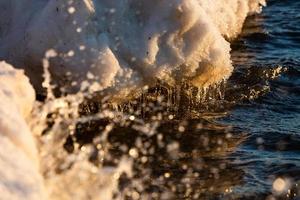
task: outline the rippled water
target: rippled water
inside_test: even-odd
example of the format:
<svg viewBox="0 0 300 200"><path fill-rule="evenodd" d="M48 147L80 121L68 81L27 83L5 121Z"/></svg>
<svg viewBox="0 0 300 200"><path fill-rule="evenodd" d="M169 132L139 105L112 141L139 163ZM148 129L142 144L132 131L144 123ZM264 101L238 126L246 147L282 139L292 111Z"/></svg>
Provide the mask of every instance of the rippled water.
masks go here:
<svg viewBox="0 0 300 200"><path fill-rule="evenodd" d="M233 58L237 66L236 75L232 79L233 88L237 85L241 86L243 91L247 91L249 87L256 88L268 87L265 93L254 100L247 100L239 103L233 107L228 116L222 119L222 122L232 125L249 134L248 138L229 158L238 168L244 171L243 184L238 186L236 191L244 196L253 196L250 198L264 199L266 195L270 193L272 181L277 177L285 177L293 182L293 184L300 180L300 153L299 149L300 133L300 64L299 56L300 48L300 27L299 23L300 17L299 11L300 7L300 2L296 1L284 1L274 0L269 2L263 13L260 15L249 18L245 26L243 34L238 40L234 42ZM270 70L276 66L281 66L285 69L278 78L274 80L270 80L262 74L264 70ZM247 77L241 80L241 75Z"/></svg>
<svg viewBox="0 0 300 200"><path fill-rule="evenodd" d="M76 170L82 160L74 157L88 158L89 163L97 169L105 169L118 166L125 157L132 163L130 173L120 173L117 178L117 184L114 196L119 199L289 199L295 199L299 193L300 169L300 94L300 60L298 56L300 52L300 13L300 2L293 0L282 1L278 0L270 1L262 14L250 17L247 21L242 35L232 43L232 57L236 66L234 74L227 82L207 90L198 90L186 84L172 89L160 85L156 88L151 88L138 99L123 105L102 105L96 97L81 106L78 113L73 118L84 118L72 125L66 120L58 120L60 115L70 120L72 112L66 111L49 114L48 126L41 140L48 141L47 136L50 129L61 130L59 134L41 147L46 153L42 161L46 182L60 183L67 193L79 198L78 194L92 198L97 197L97 188L103 188L105 181L99 181L103 175L89 175L87 179L74 178L84 169ZM114 108L112 113L107 112L89 120L83 117L99 113L108 108ZM86 181L76 186L76 181ZM68 128L73 131L64 133ZM58 127L56 122L63 124Z"/></svg>

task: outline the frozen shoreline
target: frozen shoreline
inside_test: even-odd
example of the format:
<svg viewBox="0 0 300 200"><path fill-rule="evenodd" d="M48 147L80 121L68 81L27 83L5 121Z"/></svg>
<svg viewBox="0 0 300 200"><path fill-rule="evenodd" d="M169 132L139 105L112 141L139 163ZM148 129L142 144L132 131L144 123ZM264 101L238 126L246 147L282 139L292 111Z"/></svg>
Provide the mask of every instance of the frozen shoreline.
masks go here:
<svg viewBox="0 0 300 200"><path fill-rule="evenodd" d="M174 86L184 81L190 82L197 87L206 87L228 78L233 70L230 57L230 43L224 39L229 40L235 38L240 32L247 15L261 11L261 5L265 5L265 0L218 0L214 1L202 0L151 1L145 0L120 0L112 2L107 0L53 1L45 0L37 2L33 0L29 2L24 0L0 0L1 17L0 24L4 27L0 34L0 59L5 60L17 67L25 68L28 76L36 89L41 90L42 74L42 65L41 61L47 50L53 49L57 52L57 56L51 59L51 66L50 70L54 81L60 86L69 85L72 89L78 90L82 81L86 79L88 72L93 75L88 77L98 82L98 90L108 89L110 93L123 97L131 95L137 90L147 85L151 85L157 80Z"/></svg>
<svg viewBox="0 0 300 200"><path fill-rule="evenodd" d="M113 2L106 0L84 0L76 2L70 1L51 1L43 0L38 3L34 0L29 3L23 0L0 0L0 8L5 8L0 23L4 28L1 32L0 59L10 62L19 68L24 68L32 83L37 90L41 90L41 85L43 69L41 61L46 51L53 48L58 55L50 60L51 65L50 70L54 81L64 81L65 73L71 72L70 82L79 81L73 86L78 87L87 77L99 82L98 90L106 89L125 98L136 90L152 84L158 79L174 86L185 79L198 87L204 87L218 82L229 77L233 69L230 58L230 49L228 40L235 38L240 32L244 21L247 15L260 11L260 4L264 4L265 0L233 0L230 5L228 0L209 1L189 0L165 1L154 1L150 4L146 0L140 1L134 0ZM0 65L0 143L2 147L0 151L0 185L1 199L46 199L47 193L44 187L43 179L39 172L39 159L34 137L30 131L27 121L35 101L35 93L26 76L20 71L3 62ZM10 16L9 20L5 21L3 16Z"/></svg>

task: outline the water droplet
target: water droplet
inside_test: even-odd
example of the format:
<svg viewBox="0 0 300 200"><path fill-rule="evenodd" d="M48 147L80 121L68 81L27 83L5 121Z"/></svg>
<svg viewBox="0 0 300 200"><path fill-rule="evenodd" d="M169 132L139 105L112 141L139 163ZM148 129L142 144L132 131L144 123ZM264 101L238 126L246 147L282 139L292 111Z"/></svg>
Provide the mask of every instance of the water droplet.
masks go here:
<svg viewBox="0 0 300 200"><path fill-rule="evenodd" d="M138 153L137 149L133 148L132 147L129 151L129 155L134 158L137 158L138 157Z"/></svg>
<svg viewBox="0 0 300 200"><path fill-rule="evenodd" d="M286 179L285 181L283 178L277 178L273 183L273 188L276 192L281 193L286 189L287 185Z"/></svg>
<svg viewBox="0 0 300 200"><path fill-rule="evenodd" d="M69 13L71 14L75 13L76 9L73 7L69 7L68 10Z"/></svg>

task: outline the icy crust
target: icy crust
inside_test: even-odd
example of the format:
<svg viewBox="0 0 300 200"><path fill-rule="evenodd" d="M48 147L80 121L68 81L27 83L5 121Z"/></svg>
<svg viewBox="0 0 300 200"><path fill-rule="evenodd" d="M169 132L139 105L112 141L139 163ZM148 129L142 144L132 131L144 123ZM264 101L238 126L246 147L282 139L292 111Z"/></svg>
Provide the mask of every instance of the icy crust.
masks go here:
<svg viewBox="0 0 300 200"><path fill-rule="evenodd" d="M37 151L34 139L24 119L28 117L33 105L35 98L35 93L27 78L21 70L16 70L4 62L0 62L0 147L0 199L30 199L35 200L44 199L44 192L42 178L39 172L39 164Z"/></svg>
<svg viewBox="0 0 300 200"><path fill-rule="evenodd" d="M227 78L233 70L230 57L230 45L225 39L232 39L240 33L243 23L247 15L260 11L261 5L265 5L265 0L137 0L58 0L54 1L46 0L10 0L0 0L2 10L0 23L4 28L1 32L0 58L6 59L18 66L24 67L29 75L33 84L37 87L41 81L36 75L42 73L41 60L48 49L54 49L58 54L57 58L51 59L51 72L56 80L63 80L60 85L65 85L67 79L70 85L79 88L79 83L85 79L88 71L92 72L99 85L98 90L108 89L111 94L118 94L123 97L144 86L154 84L157 79L170 85L175 85L183 81L189 81L197 87L205 87Z"/></svg>

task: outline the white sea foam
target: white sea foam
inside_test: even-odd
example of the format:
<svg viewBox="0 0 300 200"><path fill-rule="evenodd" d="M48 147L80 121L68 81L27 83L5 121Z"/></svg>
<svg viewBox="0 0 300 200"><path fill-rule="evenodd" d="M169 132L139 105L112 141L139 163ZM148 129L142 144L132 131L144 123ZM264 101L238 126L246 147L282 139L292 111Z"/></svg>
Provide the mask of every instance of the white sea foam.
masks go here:
<svg viewBox="0 0 300 200"><path fill-rule="evenodd" d="M225 39L235 38L240 32L245 19L247 15L260 11L261 5L265 5L265 0L165 0L118 0L114 1L106 0L87 0L71 1L59 0L55 1L19 0L0 0L1 17L0 22L2 26L1 33L0 57L9 61L18 66L25 68L36 88L40 87L41 79L36 74L42 74L41 60L48 49L54 49L58 52L58 56L51 60L51 72L54 78L66 84L65 80L61 81L69 71L73 74L68 79L79 81L85 80L88 70L93 73L100 85L99 90L108 89L110 93L121 94L126 96L136 89L141 88L145 85L152 85L157 79L170 85L174 85L186 80L198 87L204 87L230 77L233 68L230 57L230 45Z"/></svg>

